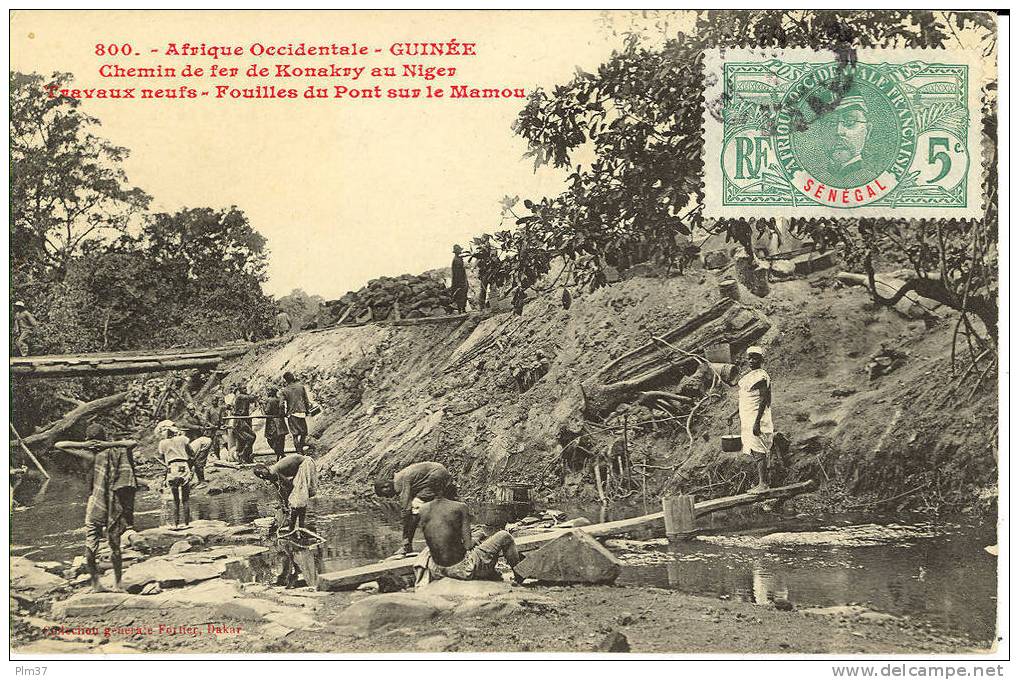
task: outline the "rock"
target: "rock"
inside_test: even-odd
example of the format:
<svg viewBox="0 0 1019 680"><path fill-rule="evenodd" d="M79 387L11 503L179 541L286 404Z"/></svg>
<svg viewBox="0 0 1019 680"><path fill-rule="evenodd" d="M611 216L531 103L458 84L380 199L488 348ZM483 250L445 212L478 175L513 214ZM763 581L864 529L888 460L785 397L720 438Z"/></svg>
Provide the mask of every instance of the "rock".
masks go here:
<svg viewBox="0 0 1019 680"><path fill-rule="evenodd" d="M775 608L780 611L794 611L794 606L787 598L776 597L773 602Z"/></svg>
<svg viewBox="0 0 1019 680"><path fill-rule="evenodd" d="M444 634L429 635L417 641L414 646L417 650L427 652L444 652L452 650L456 645L456 640Z"/></svg>
<svg viewBox="0 0 1019 680"><path fill-rule="evenodd" d="M727 251L723 249L723 250L710 251L704 253L704 267L707 269L719 269L730 263L731 259Z"/></svg>
<svg viewBox="0 0 1019 680"><path fill-rule="evenodd" d="M100 616L114 610L137 609L157 609L165 605L162 597L153 597L110 592L112 593L80 593L62 601L54 602L52 609L52 615L57 618L78 617L92 618Z"/></svg>
<svg viewBox="0 0 1019 680"><path fill-rule="evenodd" d="M240 584L236 581L219 578L211 580L192 586L176 589L171 594L173 601L185 605L214 605L226 602L241 597Z"/></svg>
<svg viewBox="0 0 1019 680"><path fill-rule="evenodd" d="M443 578L418 588L416 592L455 600L476 599L484 599L491 598L512 593L514 588L504 581L465 581L448 578Z"/></svg>
<svg viewBox="0 0 1019 680"><path fill-rule="evenodd" d="M631 651L630 645L626 636L618 631L615 631L610 633L597 644L592 651L611 653L627 653Z"/></svg>
<svg viewBox="0 0 1019 680"><path fill-rule="evenodd" d="M161 558L154 558L130 566L123 573L122 584L125 590L131 593L139 593L148 583L155 582L163 588L180 586L216 578L224 574L224 561L194 564L182 563Z"/></svg>
<svg viewBox="0 0 1019 680"><path fill-rule="evenodd" d="M429 621L438 616L443 609L435 603L439 598L407 593L392 593L370 596L351 604L335 619L334 624L340 627L371 631L388 626L398 626ZM453 607L453 603L446 601L449 610Z"/></svg>
<svg viewBox="0 0 1019 680"><path fill-rule="evenodd" d="M530 578L549 583L612 583L619 575L622 563L592 537L581 529L576 529L559 537L530 553L515 569L516 573L525 578Z"/></svg>
<svg viewBox="0 0 1019 680"><path fill-rule="evenodd" d="M373 593L377 593L379 590L379 586L377 582L371 581L372 582L363 583L357 586L356 590L359 591Z"/></svg>
<svg viewBox="0 0 1019 680"><path fill-rule="evenodd" d="M274 640L281 640L294 631L293 629L274 622L270 622L258 629L261 635Z"/></svg>
<svg viewBox="0 0 1019 680"><path fill-rule="evenodd" d="M216 608L217 615L226 618L250 621L264 621L266 615L281 608L277 605L265 600L254 598L238 598L223 603Z"/></svg>
<svg viewBox="0 0 1019 680"><path fill-rule="evenodd" d="M276 523L276 519L273 517L259 517L252 521L253 525L260 528L268 528L272 526Z"/></svg>
<svg viewBox="0 0 1019 680"><path fill-rule="evenodd" d="M140 593L143 595L151 595L158 594L162 592L162 590L158 583L153 582L145 585Z"/></svg>
<svg viewBox="0 0 1019 680"><path fill-rule="evenodd" d="M10 585L11 593L21 601L33 601L50 594L68 585L68 581L39 567L31 560L17 556L10 556Z"/></svg>
<svg viewBox="0 0 1019 680"><path fill-rule="evenodd" d="M770 269L772 274L779 278L793 278L796 274L796 263L790 260L776 260L771 263Z"/></svg>
<svg viewBox="0 0 1019 680"><path fill-rule="evenodd" d="M172 555L180 553L188 552L192 547L190 543L186 541L179 541L172 544L169 549L168 554Z"/></svg>
<svg viewBox="0 0 1019 680"><path fill-rule="evenodd" d="M308 630L313 630L321 627L322 625L309 615L292 608L285 608L279 611L272 611L265 615L265 618L280 625L295 629Z"/></svg>

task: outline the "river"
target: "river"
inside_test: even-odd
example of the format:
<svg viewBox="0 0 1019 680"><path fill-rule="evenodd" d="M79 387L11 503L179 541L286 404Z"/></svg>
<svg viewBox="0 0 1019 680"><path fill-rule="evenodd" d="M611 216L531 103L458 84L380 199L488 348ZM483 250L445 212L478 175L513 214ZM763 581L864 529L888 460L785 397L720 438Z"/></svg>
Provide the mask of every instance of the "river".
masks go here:
<svg viewBox="0 0 1019 680"><path fill-rule="evenodd" d="M786 599L798 608L852 606L920 621L946 633L961 634L979 641L991 641L995 635L997 559L985 548L996 544L994 523L971 520L930 522L920 517L879 517L863 515L783 517L740 508L713 516L692 540L625 557L620 584L653 586L724 599L735 599L769 606L777 599ZM41 490L39 480L25 479L13 492L18 506L12 514L11 553L35 559L68 562L81 553L86 490L83 480L57 476ZM353 506L320 496L314 500L308 524L327 541L313 555L319 572L343 569L377 560L393 553L401 544L398 513ZM271 512L271 498L265 489L208 496L199 491L192 500L192 517L244 523ZM136 529L158 526L167 512L157 492L140 493L136 510ZM610 508L606 520L642 514L636 507ZM600 508L567 509L570 516L583 515L599 522Z"/></svg>

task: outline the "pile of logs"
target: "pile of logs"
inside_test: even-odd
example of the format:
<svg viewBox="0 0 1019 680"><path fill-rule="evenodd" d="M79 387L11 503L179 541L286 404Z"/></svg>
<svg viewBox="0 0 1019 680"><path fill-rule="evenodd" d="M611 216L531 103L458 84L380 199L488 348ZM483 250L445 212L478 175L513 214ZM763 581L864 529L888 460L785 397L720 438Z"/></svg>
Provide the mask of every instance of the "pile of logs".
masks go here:
<svg viewBox="0 0 1019 680"><path fill-rule="evenodd" d="M453 307L451 292L445 285L443 280L429 276L405 274L398 277L382 277L369 281L366 286L355 292L349 292L337 300L325 302L323 313L324 318L319 318L319 327L343 323L390 319L436 317L452 313Z"/></svg>

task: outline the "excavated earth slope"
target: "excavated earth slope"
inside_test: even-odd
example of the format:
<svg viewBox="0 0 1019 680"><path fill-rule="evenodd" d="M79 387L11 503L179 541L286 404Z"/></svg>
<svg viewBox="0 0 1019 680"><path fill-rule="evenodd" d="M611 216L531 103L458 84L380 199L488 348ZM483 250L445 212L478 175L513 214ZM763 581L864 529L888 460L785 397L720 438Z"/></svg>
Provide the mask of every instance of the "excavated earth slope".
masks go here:
<svg viewBox="0 0 1019 680"><path fill-rule="evenodd" d="M562 309L557 294L528 304L521 318L507 313L455 322L401 326L373 324L301 334L284 345L266 347L233 363L230 377L257 391L289 369L303 378L324 411L312 425L320 467L327 481L362 493L377 475L419 460L439 460L452 469L463 495L479 499L492 483L529 481L545 499L596 497L591 464L567 466L562 460L561 433L578 426L579 384L611 360L676 327L719 301L717 278L712 272L696 270L670 278L631 278L575 300L569 310ZM993 376L970 398L972 380L946 398L952 379L949 358L954 319L910 320L889 309L873 307L864 289L837 286L833 270L771 286L771 294L761 300L742 290L742 299L771 324L762 340L774 386L774 415L777 429L790 437L790 452L776 464L776 474L788 480L814 477L841 498L880 500L902 494L903 500L919 506L994 498L997 414ZM627 437L630 459L645 465L647 494L710 489L713 496L748 485L746 462L720 451L719 442L735 404L732 392L719 390L719 397L707 401L691 424L692 443L682 420L657 423ZM871 379L867 363L885 347L902 353L904 360L887 374ZM513 373L540 366L536 382L522 391ZM631 495L643 486L629 479L630 488L614 486L616 496ZM595 437L598 448L613 442Z"/></svg>

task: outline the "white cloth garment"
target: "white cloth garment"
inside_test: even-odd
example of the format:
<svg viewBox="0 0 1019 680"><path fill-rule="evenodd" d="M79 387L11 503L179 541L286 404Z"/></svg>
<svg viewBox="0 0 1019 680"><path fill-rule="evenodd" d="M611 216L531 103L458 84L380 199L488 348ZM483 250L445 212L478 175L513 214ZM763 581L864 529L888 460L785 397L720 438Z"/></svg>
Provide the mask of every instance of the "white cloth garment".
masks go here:
<svg viewBox="0 0 1019 680"><path fill-rule="evenodd" d="M753 369L738 380L738 408L740 420L740 431L743 447L743 452L748 454L752 452L767 453L770 449L771 436L762 437L754 434L753 430L760 404L761 392L757 389L752 389L755 385L763 380L770 388L771 384L770 376L762 369ZM771 405L765 408L760 421L760 435L770 435L774 433Z"/></svg>

